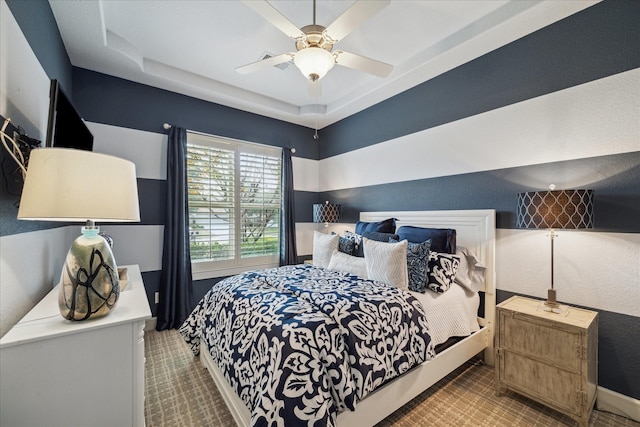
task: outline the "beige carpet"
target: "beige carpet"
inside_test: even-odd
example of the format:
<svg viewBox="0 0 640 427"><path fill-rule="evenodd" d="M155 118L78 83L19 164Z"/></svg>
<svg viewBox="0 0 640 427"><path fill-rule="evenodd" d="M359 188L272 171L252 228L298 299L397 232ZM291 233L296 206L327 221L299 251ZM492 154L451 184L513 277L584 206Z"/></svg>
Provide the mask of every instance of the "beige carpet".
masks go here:
<svg viewBox="0 0 640 427"><path fill-rule="evenodd" d="M451 374L428 390L378 424L377 427L398 426L402 427L425 426L433 427L456 426L570 426L575 425L571 419L514 393L498 398L495 394L495 382L493 368L480 364L469 363ZM158 332L152 330L145 333L146 368L145 395L145 415L147 427L183 426L236 427L233 419L208 373L190 351L175 330ZM589 426L619 426L640 427L640 424L623 417L595 410L590 419Z"/></svg>

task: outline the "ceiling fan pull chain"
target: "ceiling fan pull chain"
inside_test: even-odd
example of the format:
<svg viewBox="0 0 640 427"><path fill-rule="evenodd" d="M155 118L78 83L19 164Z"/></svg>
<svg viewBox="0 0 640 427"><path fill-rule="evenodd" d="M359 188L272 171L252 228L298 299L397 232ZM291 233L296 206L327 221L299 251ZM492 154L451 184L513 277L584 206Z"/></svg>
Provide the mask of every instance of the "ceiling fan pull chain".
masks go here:
<svg viewBox="0 0 640 427"><path fill-rule="evenodd" d="M315 90L316 106L317 109L315 113L315 132L313 136L313 139L317 141L319 139L318 128L319 103L319 89L318 85L320 84L319 80L316 79L312 84L315 86Z"/></svg>

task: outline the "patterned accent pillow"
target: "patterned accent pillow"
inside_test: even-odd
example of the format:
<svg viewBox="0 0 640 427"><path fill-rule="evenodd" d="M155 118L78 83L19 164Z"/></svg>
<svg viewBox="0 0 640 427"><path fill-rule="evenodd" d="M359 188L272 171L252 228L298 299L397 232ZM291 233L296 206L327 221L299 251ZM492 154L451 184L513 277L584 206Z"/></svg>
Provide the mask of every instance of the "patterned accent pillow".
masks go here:
<svg viewBox="0 0 640 427"><path fill-rule="evenodd" d="M416 292L425 293L427 289L429 267L428 263L429 259L431 240L426 240L425 242L417 243L407 242L407 259L408 281L408 289ZM397 239L390 238L389 243L398 243Z"/></svg>
<svg viewBox="0 0 640 427"><path fill-rule="evenodd" d="M408 290L407 255L407 241L396 243L380 242L363 238L364 252L364 257L366 264L368 278L388 284L404 290Z"/></svg>
<svg viewBox="0 0 640 427"><path fill-rule="evenodd" d="M367 279L367 271L365 259L363 258L352 256L336 250L332 255L327 268L329 270L344 272L358 276Z"/></svg>
<svg viewBox="0 0 640 427"><path fill-rule="evenodd" d="M327 234L314 231L313 248L313 265L318 267L327 268L332 254L338 247L339 236L335 235Z"/></svg>
<svg viewBox="0 0 640 427"><path fill-rule="evenodd" d="M431 251L429 255L429 270L427 287L432 291L438 293L443 293L449 289L456 275L460 262L460 258L456 255L435 252Z"/></svg>
<svg viewBox="0 0 640 427"><path fill-rule="evenodd" d="M356 249L355 245L356 246L354 241L345 237L340 236L339 239L338 250L341 252L351 256L355 255Z"/></svg>
<svg viewBox="0 0 640 427"><path fill-rule="evenodd" d="M362 236L356 233L349 231L345 231L343 236L344 238L352 241L354 245L353 253L351 254L358 256L358 252L361 251L362 237Z"/></svg>

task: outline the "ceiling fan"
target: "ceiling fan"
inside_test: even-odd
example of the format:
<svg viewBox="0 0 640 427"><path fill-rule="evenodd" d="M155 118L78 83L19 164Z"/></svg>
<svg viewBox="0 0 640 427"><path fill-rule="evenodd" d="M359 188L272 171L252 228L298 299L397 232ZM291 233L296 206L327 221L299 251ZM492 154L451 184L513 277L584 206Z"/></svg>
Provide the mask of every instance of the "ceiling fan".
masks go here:
<svg viewBox="0 0 640 427"><path fill-rule="evenodd" d="M391 73L393 66L373 59L340 50L333 51L334 45L365 21L390 4L390 0L372 1L358 0L331 24L327 27L316 24L316 0L313 1L313 24L298 28L267 1L255 1L243 0L244 3L295 41L296 52L290 52L274 56L236 68L237 73L246 74L273 66L292 61L307 79L316 83L336 64L381 77L386 77Z"/></svg>

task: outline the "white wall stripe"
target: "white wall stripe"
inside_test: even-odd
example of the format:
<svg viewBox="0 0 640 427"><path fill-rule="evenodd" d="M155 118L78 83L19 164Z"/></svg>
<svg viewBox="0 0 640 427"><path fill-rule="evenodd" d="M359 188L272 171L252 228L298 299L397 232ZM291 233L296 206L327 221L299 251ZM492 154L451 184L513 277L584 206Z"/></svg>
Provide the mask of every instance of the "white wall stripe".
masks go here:
<svg viewBox="0 0 640 427"><path fill-rule="evenodd" d="M132 161L136 166L136 173L138 178L166 180L166 168L167 134L155 133L133 129L91 122L86 122L94 137L94 151L119 157Z"/></svg>
<svg viewBox="0 0 640 427"><path fill-rule="evenodd" d="M94 137L94 151L127 159L135 163L138 178L166 180L166 168L167 134L156 133L92 122L86 122ZM319 192L319 161L292 156L294 179L294 189L298 191Z"/></svg>
<svg viewBox="0 0 640 427"><path fill-rule="evenodd" d="M72 228L79 235L79 227L59 227L57 228L0 237L0 281L1 285L0 312L0 337L4 334L18 321L45 295L58 283L65 258L71 244L75 238L72 234Z"/></svg>
<svg viewBox="0 0 640 427"><path fill-rule="evenodd" d="M596 309L640 317L640 233L613 233L560 230L554 244L554 280L559 300ZM496 281L498 289L544 298L550 285L550 241L547 230L520 230L498 229L496 239Z"/></svg>
<svg viewBox="0 0 640 427"><path fill-rule="evenodd" d="M325 159L320 161L320 191L328 191L443 176L622 153L640 151L640 68L622 73L443 125Z"/></svg>
<svg viewBox="0 0 640 427"><path fill-rule="evenodd" d="M301 191L316 192L320 192L319 183L319 178L320 174L319 169L319 161L297 157L292 157L292 161L294 180L294 190Z"/></svg>
<svg viewBox="0 0 640 427"><path fill-rule="evenodd" d="M44 141L46 137L48 112L48 98L50 82L48 77L23 34L4 0L0 4L0 113L6 118L10 118L15 125L23 127L29 136Z"/></svg>
<svg viewBox="0 0 640 427"><path fill-rule="evenodd" d="M163 240L164 226L160 225L109 225L99 224L102 231L113 237L114 241L113 252L118 265L139 264L141 272L162 270L162 264Z"/></svg>

